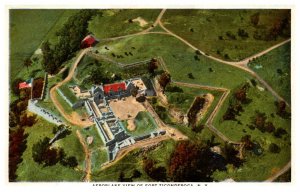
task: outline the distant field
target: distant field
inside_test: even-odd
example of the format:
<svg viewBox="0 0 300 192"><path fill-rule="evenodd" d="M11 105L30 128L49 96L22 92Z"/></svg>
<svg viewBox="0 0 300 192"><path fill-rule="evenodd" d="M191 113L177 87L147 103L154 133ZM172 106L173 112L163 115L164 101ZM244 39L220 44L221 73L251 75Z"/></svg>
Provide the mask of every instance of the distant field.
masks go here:
<svg viewBox="0 0 300 192"><path fill-rule="evenodd" d="M266 80L279 95L286 99L287 102L291 103L291 49L291 45L292 44L288 43L284 45L273 50L267 54L260 57L253 61L248 64L250 68L259 74L259 76Z"/></svg>
<svg viewBox="0 0 300 192"><path fill-rule="evenodd" d="M10 81L18 77L23 77L23 73L27 73L26 68L23 67L23 62L25 58L30 57L36 50L48 34L51 29L56 23L63 14L65 10L55 10L45 9L46 10L37 9L25 10L19 9L10 10L9 16L10 14L10 33L9 31L10 39Z"/></svg>
<svg viewBox="0 0 300 192"><path fill-rule="evenodd" d="M253 38L255 31L260 30L269 30L276 23L278 19L281 19L288 15L288 10L244 10L195 10L191 10L178 9L174 10L167 10L163 16L162 21L165 27L186 40L199 49L207 53L216 57L228 60L240 60L259 52L285 39L281 37L273 41L257 40ZM259 20L257 25L255 28L251 23L251 16L259 12ZM241 29L248 33L249 38L241 38L238 34L238 29ZM236 39L232 40L225 34L228 32L235 35ZM227 54L228 58L224 55Z"/></svg>
<svg viewBox="0 0 300 192"><path fill-rule="evenodd" d="M119 36L126 35L134 33L139 32L151 26L154 22L159 14L161 10L157 9L114 9L112 10L106 10L100 11L104 14L99 14L92 19L89 24L89 29L96 37L100 39ZM141 26L139 22L129 22L130 18L132 20L140 17L147 22Z"/></svg>
<svg viewBox="0 0 300 192"><path fill-rule="evenodd" d="M60 165L59 163L53 166L44 167L36 163L32 158L32 145L42 138L46 137L53 138L52 129L55 125L49 123L41 118L38 118L38 122L32 127L27 127L25 132L29 134L27 141L27 148L23 154L23 161L19 165L17 171L18 178L16 179L19 181L76 181L80 180L83 174L82 172ZM84 154L82 150L81 146L78 140L71 134L65 138L58 141L59 145L63 147L67 155L74 155L77 159L79 164L83 164L82 163L84 159Z"/></svg>
<svg viewBox="0 0 300 192"><path fill-rule="evenodd" d="M165 62L173 80L178 81L194 83L203 85L216 86L230 88L234 88L239 82L243 82L251 77L249 74L241 70L215 61L203 56L199 56L199 60L195 59L196 54L193 50L172 36L157 34L150 34L141 36L131 37L107 43L104 46L101 42L97 47L99 53L107 56L116 61L126 63L130 63L144 60L159 56L161 56ZM193 73L194 79L190 79L188 76L189 73ZM112 54L124 56L121 58L113 57ZM131 52L133 55L126 56L124 52ZM105 46L109 47L109 50L104 49ZM209 71L211 67L212 72Z"/></svg>

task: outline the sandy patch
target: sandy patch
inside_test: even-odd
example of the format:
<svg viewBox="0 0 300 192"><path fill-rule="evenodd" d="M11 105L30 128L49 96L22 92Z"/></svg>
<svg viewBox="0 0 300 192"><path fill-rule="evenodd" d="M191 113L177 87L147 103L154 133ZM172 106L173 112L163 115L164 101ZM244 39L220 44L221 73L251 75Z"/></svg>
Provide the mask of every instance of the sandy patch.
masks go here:
<svg viewBox="0 0 300 192"><path fill-rule="evenodd" d="M134 119L130 119L128 120L127 121L127 127L129 131L134 131L136 128L136 126L134 122Z"/></svg>
<svg viewBox="0 0 300 192"><path fill-rule="evenodd" d="M33 53L36 55L41 55L42 53L42 52L41 48L39 48Z"/></svg>
<svg viewBox="0 0 300 192"><path fill-rule="evenodd" d="M109 101L109 106L110 106L112 110L119 119L122 120L134 119L138 113L138 112L143 111L145 111L145 109L143 105L141 103L137 102L135 97L131 96L129 97L127 97L120 100L115 99Z"/></svg>
<svg viewBox="0 0 300 192"><path fill-rule="evenodd" d="M140 17L138 17L132 20L134 22L138 22L141 27L143 27L147 25L149 23L147 21Z"/></svg>
<svg viewBox="0 0 300 192"><path fill-rule="evenodd" d="M214 96L212 94L208 93L205 96L205 103L202 109L201 108L197 115L197 121L198 121L202 118L203 118L207 111L211 105L214 99Z"/></svg>

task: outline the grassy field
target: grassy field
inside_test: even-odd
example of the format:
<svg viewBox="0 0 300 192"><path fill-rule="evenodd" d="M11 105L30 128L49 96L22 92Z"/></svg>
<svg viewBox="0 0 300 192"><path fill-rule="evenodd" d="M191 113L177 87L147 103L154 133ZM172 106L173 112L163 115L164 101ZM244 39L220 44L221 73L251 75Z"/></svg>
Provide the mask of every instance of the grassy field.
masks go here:
<svg viewBox="0 0 300 192"><path fill-rule="evenodd" d="M103 149L98 149L93 151L91 156L92 168L92 173L96 172L100 169L102 164L108 161L108 155L107 150Z"/></svg>
<svg viewBox="0 0 300 192"><path fill-rule="evenodd" d="M153 131L157 128L157 126L153 118L149 113L150 112L142 111L138 113L134 120L136 127L134 131L131 131L126 128L128 133L133 136L140 136L148 134ZM124 126L127 127L127 122L123 122Z"/></svg>
<svg viewBox="0 0 300 192"><path fill-rule="evenodd" d="M85 128L80 130L81 134L86 138L90 136L93 136L93 143L89 145L89 149L93 150L97 150L95 149L100 148L104 146L103 142L100 137L97 130L95 129L97 129L95 125L91 126L89 128Z"/></svg>
<svg viewBox="0 0 300 192"><path fill-rule="evenodd" d="M100 12L103 14L99 14L92 19L89 23L89 27L88 28L96 37L100 39L125 35L136 33L148 28L153 24L159 14L161 10L155 9L115 9L111 10L104 10ZM129 22L130 18L131 20L140 17L146 21L145 25L141 26L139 22Z"/></svg>
<svg viewBox="0 0 300 192"><path fill-rule="evenodd" d="M18 77L23 77L23 74L28 72L23 66L23 62L25 58L32 56L35 51L39 46L52 28L62 15L64 11L62 10L46 10L34 9L28 10L16 9L14 10L10 10L10 25L9 23L10 29L10 79L12 80Z"/></svg>
<svg viewBox="0 0 300 192"><path fill-rule="evenodd" d="M273 50L267 54L260 57L249 63L248 66L253 70L258 73L260 77L267 81L278 94L284 98L285 98L288 103L291 103L291 49L291 45L292 44L288 43L284 45Z"/></svg>
<svg viewBox="0 0 300 192"><path fill-rule="evenodd" d="M160 34L149 34L147 35L139 36L118 40L104 44L98 44L97 48L100 54L103 54L119 62L128 63L136 62L155 57L161 56L165 62L173 80L198 84L230 88L234 88L238 82L242 82L250 78L249 74L239 69L211 60L204 56L200 56L198 61L195 58L196 54L193 50L174 37ZM112 57L112 53L119 55L123 55L123 58ZM195 79L190 79L187 75L191 72ZM126 56L123 52L132 52L132 55ZM103 49L106 45L110 50ZM209 71L211 67L212 72Z"/></svg>
<svg viewBox="0 0 300 192"><path fill-rule="evenodd" d="M73 93L69 87L69 84L64 84L58 88L64 95L67 99L68 98L69 101L73 104L78 100L74 93Z"/></svg>
<svg viewBox="0 0 300 192"><path fill-rule="evenodd" d="M285 39L281 37L271 41L257 40L252 37L257 30L268 30L280 19L284 19L285 15L290 15L288 10L279 10L281 9L273 10L229 10L190 10L178 9L176 10L167 10L162 19L164 26L173 32L186 40L204 52L219 58L230 60L240 60L263 50ZM259 13L259 20L257 26L252 25L251 20L251 16L256 13ZM237 34L239 29L244 29L248 34L249 38L242 38ZM236 39L232 40L225 34L228 32L235 35ZM227 54L229 58L224 55Z"/></svg>
<svg viewBox="0 0 300 192"><path fill-rule="evenodd" d="M260 91L255 87L251 87L246 96L253 100L251 103L243 106L244 110L239 117L238 115L236 119L242 123L240 124L236 121L223 121L222 117L228 105L228 99L222 108L218 113L215 119L214 124L219 130L229 138L235 141L239 141L241 137L247 134L251 136L251 140L260 144L264 152L261 156L258 156L251 154L246 155L246 161L242 167L234 171L225 173L223 172L216 173L215 178L219 180L222 180L226 178L231 177L236 180L241 181L251 180L260 181L266 179L271 176L274 171L278 170L286 164L291 158L291 119L284 119L276 115L276 107L274 103L275 100L268 91ZM255 114L255 110L265 113L268 121L272 122L275 126L277 128L281 127L287 131L287 135L280 139L273 136L273 134L267 132L263 133L257 129L252 130L246 126L247 124L251 124L252 118ZM281 152L277 154L270 153L268 150L270 143L276 143L281 148Z"/></svg>
<svg viewBox="0 0 300 192"><path fill-rule="evenodd" d="M247 124L251 124L251 117L255 115L255 111L257 110L266 114L268 120L270 120L276 127L281 127L285 129L289 134L291 131L291 119L284 119L276 115L276 107L274 103L276 100L272 96L270 92L258 90L256 87L251 87L248 92L246 96L253 100L248 104L243 106L244 111L236 118L243 124L240 124L236 121L223 121L222 118L228 105L228 100L225 101L224 105L218 113L214 121L215 126L229 138L235 141L239 141L243 135L250 134L252 137L252 139L258 140L262 138L272 138L273 136L266 133L262 134L258 129L252 130L247 127ZM245 131L242 130L245 129Z"/></svg>
<svg viewBox="0 0 300 192"><path fill-rule="evenodd" d="M27 139L27 148L23 154L23 161L19 164L17 172L18 177L17 180L20 181L79 181L83 174L82 172L60 165L59 163L53 166L44 167L36 163L32 158L32 148L33 144L37 142L40 139L47 137L51 138L55 135L52 134L52 129L55 125L49 123L41 118L38 118L37 123L32 126L25 129L29 135ZM84 157L79 141L74 137L73 132L72 134L63 139L58 141L59 145L63 147L67 155L74 155L78 161L80 165L84 158Z"/></svg>
<svg viewBox="0 0 300 192"><path fill-rule="evenodd" d="M56 97L58 101L63 107L65 111L66 112L70 114L74 111L73 110L71 106L66 102L60 94L57 93L59 92L55 92L56 96Z"/></svg>

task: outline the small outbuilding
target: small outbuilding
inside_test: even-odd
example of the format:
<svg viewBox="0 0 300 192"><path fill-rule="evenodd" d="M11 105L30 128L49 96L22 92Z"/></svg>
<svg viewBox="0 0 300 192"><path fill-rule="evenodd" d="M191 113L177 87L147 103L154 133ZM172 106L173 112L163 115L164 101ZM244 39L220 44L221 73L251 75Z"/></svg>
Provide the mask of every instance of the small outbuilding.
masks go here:
<svg viewBox="0 0 300 192"><path fill-rule="evenodd" d="M81 48L85 48L94 46L96 44L99 42L93 35L88 35L82 40L81 44Z"/></svg>

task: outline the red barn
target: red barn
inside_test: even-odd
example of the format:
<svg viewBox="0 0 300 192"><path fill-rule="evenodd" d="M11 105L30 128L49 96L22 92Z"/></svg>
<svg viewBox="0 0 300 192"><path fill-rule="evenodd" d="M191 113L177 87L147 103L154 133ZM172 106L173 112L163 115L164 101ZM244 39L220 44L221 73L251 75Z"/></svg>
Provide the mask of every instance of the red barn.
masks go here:
<svg viewBox="0 0 300 192"><path fill-rule="evenodd" d="M120 82L122 83L108 84L107 84L103 86L104 92L106 94L107 94L111 91L115 92L116 93L120 91L124 91L126 90L126 86L125 82Z"/></svg>
<svg viewBox="0 0 300 192"><path fill-rule="evenodd" d="M96 38L92 35L90 35L86 36L82 41L81 44L81 48L85 48L90 47L94 45L98 42Z"/></svg>

